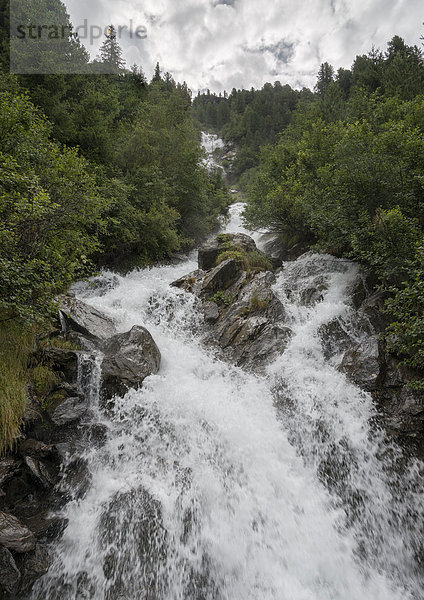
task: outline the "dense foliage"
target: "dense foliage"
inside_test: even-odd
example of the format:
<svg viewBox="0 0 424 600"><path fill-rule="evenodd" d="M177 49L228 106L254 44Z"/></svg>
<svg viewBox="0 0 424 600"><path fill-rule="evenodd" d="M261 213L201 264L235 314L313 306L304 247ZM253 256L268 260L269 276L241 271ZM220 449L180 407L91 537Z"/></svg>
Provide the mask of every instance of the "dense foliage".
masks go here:
<svg viewBox="0 0 424 600"><path fill-rule="evenodd" d="M46 75L23 75L16 78L6 73L7 51L2 52L2 71L0 85L0 318L34 317L46 311L55 293L96 266L110 265L120 269L146 265L193 244L216 226L218 214L226 208L228 198L220 173L209 173L202 164L203 154L191 114L191 96L186 84L176 84L169 74L162 75L158 65L153 80L149 85L140 67L125 70L114 27L110 27L98 57L92 64L77 38L62 39L63 55L70 64L86 64L87 73ZM62 23L68 19L64 5L58 0L44 0L39 3L22 3L35 23L43 11L48 11L50 22ZM6 15L7 3L2 0L1 11ZM27 50L24 44L20 50L23 55Z"/></svg>
<svg viewBox="0 0 424 600"><path fill-rule="evenodd" d="M250 188L246 217L252 226L270 227L279 232L284 243L289 246L300 242L337 255L358 259L376 274L381 285L392 294L386 308L394 321L388 331L388 345L411 366L424 370L424 297L423 278L424 216L424 63L421 51L416 47L407 46L400 37L394 37L384 55L374 50L367 56L357 57L351 70L339 70L335 76L332 66L324 63L319 72L314 102L293 112L290 124L281 135L277 143L263 148L257 176Z"/></svg>

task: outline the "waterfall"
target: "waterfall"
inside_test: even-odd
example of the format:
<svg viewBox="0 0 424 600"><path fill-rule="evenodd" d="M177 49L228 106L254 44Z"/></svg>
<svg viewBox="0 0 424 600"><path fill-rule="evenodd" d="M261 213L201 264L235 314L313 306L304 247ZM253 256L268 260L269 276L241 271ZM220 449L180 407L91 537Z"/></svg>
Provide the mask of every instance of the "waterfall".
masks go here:
<svg viewBox="0 0 424 600"><path fill-rule="evenodd" d="M288 348L260 377L224 363L202 341L202 317L195 297L168 284L197 267L193 256L180 265L156 267L116 277L116 286L101 295L83 286L78 295L113 318L120 332L140 323L149 329L163 354L161 372L146 379L141 390L131 390L106 413L97 404L101 356L96 359L87 381L82 364L80 384L90 393L93 423L101 422L107 432L101 444L88 444L79 451L90 475L87 489L69 502L64 511L69 523L61 540L54 545L54 565L33 589L32 600L87 599L105 600L419 600L424 590L416 556L422 535L420 463L407 460L374 423L376 412L371 397L354 386L338 371L341 349L336 340L326 352L325 329L337 322L347 336L360 342L367 325L357 323L349 298L358 274L356 265L327 256L307 255L285 265L273 289L284 304L293 336ZM227 229L239 228L240 206L235 205ZM322 291L320 298L307 302L308 290L317 283Z"/></svg>

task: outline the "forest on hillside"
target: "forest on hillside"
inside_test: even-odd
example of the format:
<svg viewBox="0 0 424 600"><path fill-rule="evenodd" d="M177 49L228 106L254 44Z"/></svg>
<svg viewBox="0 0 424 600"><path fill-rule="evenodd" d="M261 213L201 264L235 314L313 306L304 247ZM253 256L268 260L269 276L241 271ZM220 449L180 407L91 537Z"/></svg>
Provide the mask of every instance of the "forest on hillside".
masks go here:
<svg viewBox="0 0 424 600"><path fill-rule="evenodd" d="M279 83L267 84L260 90L233 90L230 95L200 94L193 101L194 114L202 126L215 129L230 146L237 149L232 174L239 178L239 186L247 192L246 218L251 227L263 227L277 232L287 249L294 247L309 248L357 260L370 269L386 297L387 318L391 321L386 338L389 348L403 359L406 365L424 370L424 62L422 49L416 45L410 47L398 35L388 42L385 52L374 49L354 59L351 69L335 69L328 62L321 65L314 90L296 91Z"/></svg>

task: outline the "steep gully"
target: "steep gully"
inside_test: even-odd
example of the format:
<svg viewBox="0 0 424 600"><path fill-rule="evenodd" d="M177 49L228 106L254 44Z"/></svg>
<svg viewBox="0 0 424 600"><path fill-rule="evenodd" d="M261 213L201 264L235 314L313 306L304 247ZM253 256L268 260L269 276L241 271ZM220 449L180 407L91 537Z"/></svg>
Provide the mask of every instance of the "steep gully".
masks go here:
<svg viewBox="0 0 424 600"><path fill-rule="evenodd" d="M79 285L77 296L113 319L120 333L142 324L150 331L162 354L161 370L106 409L99 396L101 356L82 355L79 370L79 386L85 390L91 413L86 417L103 431L101 443L80 443L76 451L88 477L83 493L70 492L71 499L62 512L68 523L61 539L53 545L54 562L46 575L36 583L31 600L105 599L351 600L418 600L424 596L424 579L422 569L422 463L405 455L377 424L377 411L371 396L350 382L339 367L347 344L365 343L372 327L359 322L351 297L360 276L357 265L328 256L308 254L284 264L271 288L284 308L284 325L292 331L284 352L274 357L260 373L243 369L223 360L215 347L206 343L203 311L197 297L169 284L197 269L195 254L178 264L134 272L123 278L106 272L97 286ZM225 232L245 232L241 222L242 204L232 205ZM335 323L346 335L328 340L328 327ZM310 289L320 289L315 299L310 297Z"/></svg>

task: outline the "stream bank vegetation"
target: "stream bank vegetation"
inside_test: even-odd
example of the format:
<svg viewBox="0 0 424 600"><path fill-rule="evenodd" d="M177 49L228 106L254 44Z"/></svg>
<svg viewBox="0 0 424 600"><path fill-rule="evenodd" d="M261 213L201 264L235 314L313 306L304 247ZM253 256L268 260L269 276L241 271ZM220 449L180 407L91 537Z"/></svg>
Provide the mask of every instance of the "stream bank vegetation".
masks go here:
<svg viewBox="0 0 424 600"><path fill-rule="evenodd" d="M387 330L388 347L408 365L424 373L424 62L422 48L408 45L397 35L388 44L385 53L372 48L369 54L356 57L351 69L335 69L327 63L321 65L314 93L309 91L295 92L277 83L258 91L234 90L228 98L205 94L195 100L197 117L206 122L215 120L217 129L227 142L238 148L238 160L233 162L234 174L240 177L241 187L247 190L248 202L245 217L250 227L274 229L287 249L297 244L359 261L372 271L387 297L386 310L391 323ZM284 124L275 131L270 123L284 113Z"/></svg>

